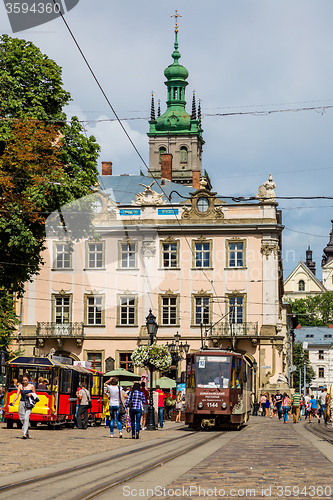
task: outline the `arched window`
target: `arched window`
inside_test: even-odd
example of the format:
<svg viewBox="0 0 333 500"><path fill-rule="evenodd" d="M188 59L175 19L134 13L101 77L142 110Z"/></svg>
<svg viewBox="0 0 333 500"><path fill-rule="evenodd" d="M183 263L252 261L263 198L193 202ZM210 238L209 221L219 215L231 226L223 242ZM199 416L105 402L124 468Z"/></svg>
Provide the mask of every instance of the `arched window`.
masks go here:
<svg viewBox="0 0 333 500"><path fill-rule="evenodd" d="M298 291L305 291L305 284L304 280L300 280L298 283Z"/></svg>
<svg viewBox="0 0 333 500"><path fill-rule="evenodd" d="M166 148L163 146L159 148L159 163L161 163L161 154L167 153L166 152Z"/></svg>
<svg viewBox="0 0 333 500"><path fill-rule="evenodd" d="M183 163L187 163L188 157L188 152L186 147L184 146L183 145L180 149L180 162Z"/></svg>

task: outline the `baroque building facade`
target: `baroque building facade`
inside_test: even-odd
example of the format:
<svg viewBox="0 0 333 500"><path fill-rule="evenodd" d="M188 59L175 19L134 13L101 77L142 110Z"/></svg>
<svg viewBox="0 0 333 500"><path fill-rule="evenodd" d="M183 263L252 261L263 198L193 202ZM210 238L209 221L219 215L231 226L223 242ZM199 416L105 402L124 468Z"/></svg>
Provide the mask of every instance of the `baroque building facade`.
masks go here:
<svg viewBox="0 0 333 500"><path fill-rule="evenodd" d="M256 200L245 202L221 199L202 176L201 156L203 143L200 113L196 113L195 100L191 116L185 111L185 94L187 70L179 64L177 31L173 55L174 62L165 70L168 92L167 111L155 119L153 102L149 133L150 172L157 180L143 176L113 176L110 163L106 162L99 188L95 190L92 204L94 233L78 241L71 237L71 231L83 226L84 221L75 217L75 209L65 208L64 217L68 219L67 231L60 233L57 218L51 216L48 225L47 248L43 253L45 263L39 275L25 286L19 342L26 355L38 354L47 356L51 353L72 360L88 361L95 369L105 371L116 366L132 370L131 354L138 345L149 343L145 320L150 308L156 316L158 325L157 343L171 342L178 331L193 353L204 344L210 347L234 348L246 355L250 362L258 362L258 388L272 388L286 373L286 328L283 322L282 296L283 292L281 252L282 217L275 198L275 184L271 176L260 188Z"/></svg>

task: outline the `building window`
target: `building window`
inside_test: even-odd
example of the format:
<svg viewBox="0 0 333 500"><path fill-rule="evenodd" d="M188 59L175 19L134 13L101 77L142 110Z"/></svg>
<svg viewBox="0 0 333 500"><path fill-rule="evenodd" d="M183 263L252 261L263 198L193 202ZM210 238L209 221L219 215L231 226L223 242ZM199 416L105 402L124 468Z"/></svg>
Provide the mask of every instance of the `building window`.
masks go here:
<svg viewBox="0 0 333 500"><path fill-rule="evenodd" d="M100 326L105 324L104 295L85 295L85 324L92 326Z"/></svg>
<svg viewBox="0 0 333 500"><path fill-rule="evenodd" d="M228 254L229 258L228 267L243 267L244 263L244 246L243 242L229 242L229 250Z"/></svg>
<svg viewBox="0 0 333 500"><path fill-rule="evenodd" d="M102 353L100 352L88 352L87 355L87 361L91 362L92 368L92 369L100 371L102 371Z"/></svg>
<svg viewBox="0 0 333 500"><path fill-rule="evenodd" d="M318 358L319 360L323 360L324 358L324 352L323 350L319 350L318 354Z"/></svg>
<svg viewBox="0 0 333 500"><path fill-rule="evenodd" d="M118 307L117 322L119 326L135 326L137 323L137 296L120 296L119 298Z"/></svg>
<svg viewBox="0 0 333 500"><path fill-rule="evenodd" d="M228 319L229 323L244 323L244 296L229 296L228 305Z"/></svg>
<svg viewBox="0 0 333 500"><path fill-rule="evenodd" d="M194 324L196 325L200 325L201 323L205 325L209 324L211 319L210 300L210 296L194 296L193 298L194 316Z"/></svg>
<svg viewBox="0 0 333 500"><path fill-rule="evenodd" d="M210 240L208 241L204 241L200 242L196 241L194 243L194 266L192 267L199 268L210 268L211 266L211 242Z"/></svg>
<svg viewBox="0 0 333 500"><path fill-rule="evenodd" d="M87 245L88 258L87 267L90 269L100 269L104 267L104 242L93 242L95 243L88 242Z"/></svg>
<svg viewBox="0 0 333 500"><path fill-rule="evenodd" d="M318 378L324 378L324 368L319 368L318 371Z"/></svg>
<svg viewBox="0 0 333 500"><path fill-rule="evenodd" d="M306 336L304 337L309 338L314 338L314 334L306 334Z"/></svg>
<svg viewBox="0 0 333 500"><path fill-rule="evenodd" d="M136 243L127 243L129 242L123 243L121 241L120 246L120 264L121 268L135 268L136 266Z"/></svg>
<svg viewBox="0 0 333 500"><path fill-rule="evenodd" d="M55 266L53 266L57 269L70 269L71 267L71 253L69 247L69 245L65 243L56 243L55 246Z"/></svg>
<svg viewBox="0 0 333 500"><path fill-rule="evenodd" d="M181 146L183 147L180 147L180 163L187 163L188 159L188 151L186 147L185 146Z"/></svg>
<svg viewBox="0 0 333 500"><path fill-rule="evenodd" d="M332 334L324 334L324 338L332 338Z"/></svg>
<svg viewBox="0 0 333 500"><path fill-rule="evenodd" d="M179 242L177 241L172 241L168 242L162 242L162 267L165 268L176 268L179 266L178 261L179 246Z"/></svg>
<svg viewBox="0 0 333 500"><path fill-rule="evenodd" d="M178 306L179 296L160 296L160 314L161 322L160 320L161 325L168 326L173 326L179 324L178 317Z"/></svg>
<svg viewBox="0 0 333 500"><path fill-rule="evenodd" d="M161 154L165 154L167 151L165 147L163 146L159 148L159 162L161 165Z"/></svg>
<svg viewBox="0 0 333 500"><path fill-rule="evenodd" d="M55 296L54 299L54 315L55 323L60 324L65 324L70 322L71 297L69 296Z"/></svg>
<svg viewBox="0 0 333 500"><path fill-rule="evenodd" d="M305 284L304 280L299 280L298 285L298 291L302 292L305 291Z"/></svg>
<svg viewBox="0 0 333 500"><path fill-rule="evenodd" d="M133 363L131 357L131 353L120 353L119 356L119 367L131 372L135 372L134 371Z"/></svg>

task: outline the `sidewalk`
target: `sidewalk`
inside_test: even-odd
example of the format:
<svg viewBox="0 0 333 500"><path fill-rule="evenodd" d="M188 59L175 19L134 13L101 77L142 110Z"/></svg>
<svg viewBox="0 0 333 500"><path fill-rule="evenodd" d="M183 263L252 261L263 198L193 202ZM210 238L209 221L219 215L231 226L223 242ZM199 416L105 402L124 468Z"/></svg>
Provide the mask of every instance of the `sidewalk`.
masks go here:
<svg viewBox="0 0 333 500"><path fill-rule="evenodd" d="M114 438L110 440L110 430L104 426L98 427L89 427L85 430L62 428L55 430L49 430L45 425L29 431L31 439L27 440L21 440L22 432L19 428L7 429L5 424L0 424L1 461L0 470L0 484L3 476L20 471L35 469L72 460L82 457L102 453L111 450L124 448L133 444L131 433L123 432L123 439L118 439L118 430L115 430ZM154 439L172 438L183 434L182 429L186 432L184 425L165 420L163 429L155 431L140 431L140 442L148 442Z"/></svg>
<svg viewBox="0 0 333 500"><path fill-rule="evenodd" d="M285 426L282 421L260 417L251 417L247 428L236 435L234 439L194 467L167 487L163 499L207 498L220 499L225 497L259 499L266 498L275 499L288 498L311 499L327 498L333 496L333 465L307 438L307 432L302 422L295 425L290 422ZM332 447L331 460L333 460L333 445L327 444ZM162 498L157 495L151 498ZM318 443L323 442L317 437Z"/></svg>

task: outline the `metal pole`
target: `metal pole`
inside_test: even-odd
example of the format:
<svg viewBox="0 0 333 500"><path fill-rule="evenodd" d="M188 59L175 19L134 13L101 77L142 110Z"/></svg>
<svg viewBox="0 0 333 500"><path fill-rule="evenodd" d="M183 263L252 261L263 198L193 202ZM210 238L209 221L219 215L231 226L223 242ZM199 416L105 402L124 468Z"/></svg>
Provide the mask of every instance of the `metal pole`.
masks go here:
<svg viewBox="0 0 333 500"><path fill-rule="evenodd" d="M303 380L304 385L304 389L303 392L305 396L306 392L306 364L304 361L304 365L303 367L304 371L303 376L304 382Z"/></svg>
<svg viewBox="0 0 333 500"><path fill-rule="evenodd" d="M302 375L302 371L303 370L299 369L299 392L301 395L301 383Z"/></svg>
<svg viewBox="0 0 333 500"><path fill-rule="evenodd" d="M148 410L148 415L147 430L156 430L155 419L153 401L153 369L154 368L150 367L150 392Z"/></svg>

